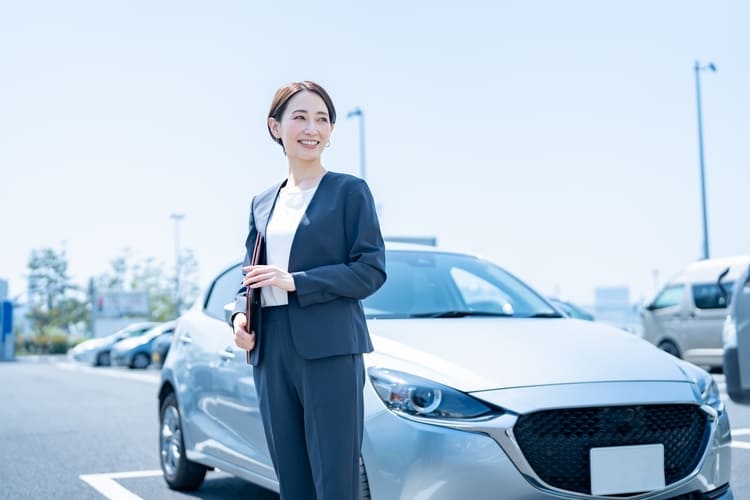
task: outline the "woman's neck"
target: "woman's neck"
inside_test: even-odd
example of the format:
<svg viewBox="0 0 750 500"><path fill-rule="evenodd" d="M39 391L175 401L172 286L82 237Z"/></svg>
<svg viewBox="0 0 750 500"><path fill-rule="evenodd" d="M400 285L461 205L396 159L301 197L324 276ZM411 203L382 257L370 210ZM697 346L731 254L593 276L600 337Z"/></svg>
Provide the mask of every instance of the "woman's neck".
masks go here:
<svg viewBox="0 0 750 500"><path fill-rule="evenodd" d="M305 189L311 188L317 184L319 180L326 171L324 167L319 163L312 164L306 163L294 163L290 162L289 167L289 173L286 187L290 188Z"/></svg>

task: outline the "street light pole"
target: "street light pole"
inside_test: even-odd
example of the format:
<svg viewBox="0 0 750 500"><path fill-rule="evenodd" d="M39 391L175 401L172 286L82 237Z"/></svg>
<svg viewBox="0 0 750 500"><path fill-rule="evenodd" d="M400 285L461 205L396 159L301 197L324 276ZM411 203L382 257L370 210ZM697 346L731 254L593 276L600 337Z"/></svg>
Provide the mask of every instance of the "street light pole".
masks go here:
<svg viewBox="0 0 750 500"><path fill-rule="evenodd" d="M364 114L362 110L358 107L357 107L351 111L347 114L347 118L359 117L359 139L360 161L360 177L366 180L365 157L365 133Z"/></svg>
<svg viewBox="0 0 750 500"><path fill-rule="evenodd" d="M179 317L181 308L180 293L180 251L179 228L179 223L184 219L184 214L173 213L169 216L175 223L175 300L175 317Z"/></svg>
<svg viewBox="0 0 750 500"><path fill-rule="evenodd" d="M704 158L702 120L701 98L700 85L700 72L706 70L716 72L716 67L712 62L702 67L697 59L694 66L696 91L697 111L698 134L699 152L700 174L702 209L703 241L703 259L708 259L710 255L709 250L709 243L707 211Z"/></svg>

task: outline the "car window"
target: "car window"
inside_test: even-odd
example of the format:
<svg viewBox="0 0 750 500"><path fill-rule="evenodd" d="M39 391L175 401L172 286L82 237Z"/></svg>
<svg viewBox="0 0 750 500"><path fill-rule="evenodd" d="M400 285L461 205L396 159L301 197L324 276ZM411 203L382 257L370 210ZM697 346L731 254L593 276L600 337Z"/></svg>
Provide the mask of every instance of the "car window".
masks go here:
<svg viewBox="0 0 750 500"><path fill-rule="evenodd" d="M722 293L717 283L707 284L696 284L692 286L692 290L695 306L701 309L719 309L727 307L733 287L733 282L721 282L726 294Z"/></svg>
<svg viewBox="0 0 750 500"><path fill-rule="evenodd" d="M204 305L204 310L206 314L219 320L224 321L224 308L227 303L234 302L235 295L242 286L242 281L241 264L231 268L217 277L212 284Z"/></svg>
<svg viewBox="0 0 750 500"><path fill-rule="evenodd" d="M678 284L676 285L671 285L666 287L659 293L650 306L649 309L660 309L679 305L682 301L684 290L684 284Z"/></svg>
<svg viewBox="0 0 750 500"><path fill-rule="evenodd" d="M431 252L407 251L390 251L387 257L387 279L383 287L363 302L366 314L371 317L398 317L444 313L458 311L519 316L547 315L560 316L541 297L522 282L490 262L466 255Z"/></svg>
<svg viewBox="0 0 750 500"><path fill-rule="evenodd" d="M492 310L509 314L513 314L513 309L510 298L499 288L481 277L476 275L461 268L453 268L450 272L458 288L464 302L469 308L479 308L483 310Z"/></svg>

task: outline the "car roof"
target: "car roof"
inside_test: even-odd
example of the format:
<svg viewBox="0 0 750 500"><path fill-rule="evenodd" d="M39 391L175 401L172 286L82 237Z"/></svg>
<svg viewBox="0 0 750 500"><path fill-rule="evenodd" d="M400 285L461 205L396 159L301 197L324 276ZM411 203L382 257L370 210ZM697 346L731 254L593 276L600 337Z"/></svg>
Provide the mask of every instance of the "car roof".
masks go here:
<svg viewBox="0 0 750 500"><path fill-rule="evenodd" d="M691 263L673 277L670 282L680 283L683 282L715 282L720 274L727 268L731 269L724 280L733 280L743 272L750 264L750 255L735 256L702 260Z"/></svg>

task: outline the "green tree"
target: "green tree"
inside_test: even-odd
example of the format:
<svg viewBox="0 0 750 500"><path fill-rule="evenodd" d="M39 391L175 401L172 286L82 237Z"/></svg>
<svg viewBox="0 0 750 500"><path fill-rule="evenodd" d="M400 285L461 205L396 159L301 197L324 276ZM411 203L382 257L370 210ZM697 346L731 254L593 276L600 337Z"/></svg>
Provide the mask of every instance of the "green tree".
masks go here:
<svg viewBox="0 0 750 500"><path fill-rule="evenodd" d="M28 290L31 309L27 316L32 324L33 331L41 335L47 335L52 329L57 328L67 331L70 325L88 321L88 309L85 301L81 300L80 289L72 281L68 273L68 266L67 257L64 251L58 252L50 248L33 249L27 265L29 270L28 279Z"/></svg>

